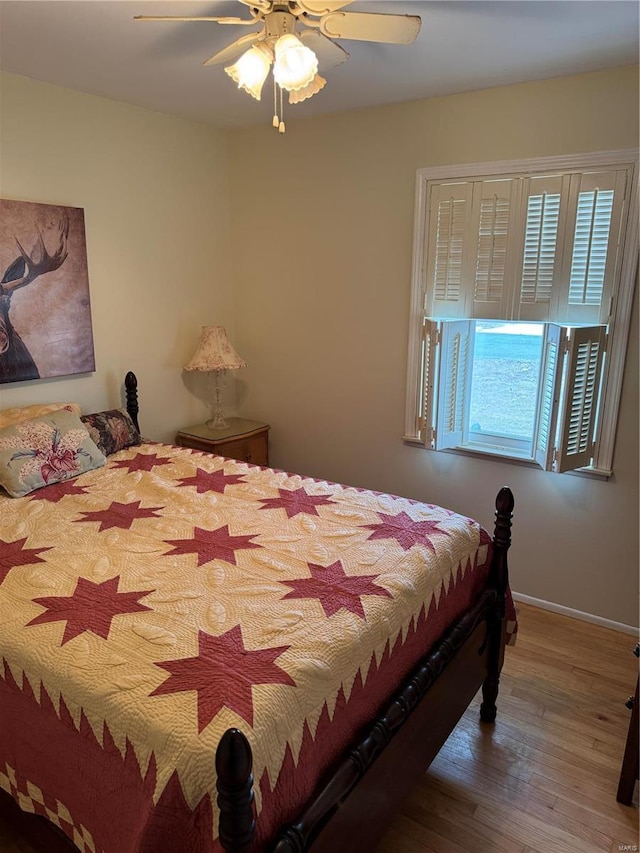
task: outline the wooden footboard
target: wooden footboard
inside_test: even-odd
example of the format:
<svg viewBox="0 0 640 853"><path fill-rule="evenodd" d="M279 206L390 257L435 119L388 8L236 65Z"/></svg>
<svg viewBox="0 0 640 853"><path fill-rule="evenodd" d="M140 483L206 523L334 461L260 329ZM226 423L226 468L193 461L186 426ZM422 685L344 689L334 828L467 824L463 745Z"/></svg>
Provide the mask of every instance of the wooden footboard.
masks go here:
<svg viewBox="0 0 640 853"><path fill-rule="evenodd" d="M514 501L510 488L502 488L497 497L493 552L488 585L479 600L443 635L400 688L382 714L371 725L364 737L356 743L299 818L279 833L272 853L301 853L312 846L314 853L338 853L352 850L355 836L361 849L373 850L409 791L419 781L481 686L484 695L480 713L483 722L492 723L496 716L496 704L506 636L505 599L508 582L507 558ZM220 841L228 853L249 853L255 828L251 747L239 729L229 729L222 738L216 755L220 813Z"/></svg>

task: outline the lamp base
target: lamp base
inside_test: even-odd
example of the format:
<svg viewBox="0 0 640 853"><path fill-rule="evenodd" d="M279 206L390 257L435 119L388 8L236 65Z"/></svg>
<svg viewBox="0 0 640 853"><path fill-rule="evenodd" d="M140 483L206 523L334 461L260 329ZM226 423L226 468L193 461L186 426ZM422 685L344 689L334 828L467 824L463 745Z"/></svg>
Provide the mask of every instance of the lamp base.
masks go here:
<svg viewBox="0 0 640 853"><path fill-rule="evenodd" d="M213 387L214 395L212 417L206 421L206 426L212 430L217 430L226 428L229 426L223 415L222 396L222 391L226 378L226 369L213 371L209 374L213 381Z"/></svg>
<svg viewBox="0 0 640 853"><path fill-rule="evenodd" d="M229 425L223 416L218 412L213 417L206 421L206 425L209 429L213 430L226 429Z"/></svg>

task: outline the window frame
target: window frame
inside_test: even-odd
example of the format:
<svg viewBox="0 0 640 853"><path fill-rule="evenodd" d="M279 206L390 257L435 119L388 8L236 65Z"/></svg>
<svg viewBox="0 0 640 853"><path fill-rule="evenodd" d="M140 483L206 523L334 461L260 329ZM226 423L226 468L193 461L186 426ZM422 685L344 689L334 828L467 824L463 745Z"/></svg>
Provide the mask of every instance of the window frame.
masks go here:
<svg viewBox="0 0 640 853"><path fill-rule="evenodd" d="M608 315L609 346L602 383L600 427L594 454L594 464L578 471L611 476L615 440L638 263L638 148L582 154L422 168L416 171L412 272L412 288L408 350L404 441L427 446L431 437L421 434L422 389L420 385L422 344L426 312L429 227L429 197L432 184L444 180L461 181L505 176L534 177L545 172L565 172L595 169L627 169L630 175L625 194L626 226L620 245L620 268ZM518 461L517 457L496 453L494 458ZM466 452L462 449L451 452Z"/></svg>

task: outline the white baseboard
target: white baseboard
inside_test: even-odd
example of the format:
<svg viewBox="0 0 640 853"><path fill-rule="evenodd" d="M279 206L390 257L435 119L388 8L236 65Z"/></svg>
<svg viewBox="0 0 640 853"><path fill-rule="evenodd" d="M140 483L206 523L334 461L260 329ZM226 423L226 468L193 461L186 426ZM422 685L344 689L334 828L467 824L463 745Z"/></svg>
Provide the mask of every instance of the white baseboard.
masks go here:
<svg viewBox="0 0 640 853"><path fill-rule="evenodd" d="M599 625L603 627L633 635L638 636L638 628L611 620L592 614L522 594L516 592L512 592L513 599L539 608L564 615L573 618Z"/></svg>

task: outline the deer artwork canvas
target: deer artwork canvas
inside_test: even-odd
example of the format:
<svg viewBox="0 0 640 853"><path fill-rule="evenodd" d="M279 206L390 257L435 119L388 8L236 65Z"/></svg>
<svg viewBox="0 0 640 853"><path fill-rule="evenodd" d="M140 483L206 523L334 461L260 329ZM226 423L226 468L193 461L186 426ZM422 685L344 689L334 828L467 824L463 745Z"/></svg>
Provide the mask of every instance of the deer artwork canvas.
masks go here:
<svg viewBox="0 0 640 853"><path fill-rule="evenodd" d="M0 383L6 383L89 372L95 369L84 220L84 212L82 208L0 199Z"/></svg>

